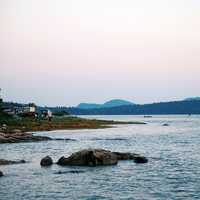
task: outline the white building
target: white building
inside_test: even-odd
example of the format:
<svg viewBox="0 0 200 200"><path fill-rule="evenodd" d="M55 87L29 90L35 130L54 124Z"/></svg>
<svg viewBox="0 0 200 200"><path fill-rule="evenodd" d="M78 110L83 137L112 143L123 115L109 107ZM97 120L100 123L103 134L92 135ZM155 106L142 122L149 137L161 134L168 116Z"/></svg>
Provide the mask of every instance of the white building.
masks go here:
<svg viewBox="0 0 200 200"><path fill-rule="evenodd" d="M24 113L35 113L36 112L36 108L35 104L29 104L29 105L24 107L23 110Z"/></svg>

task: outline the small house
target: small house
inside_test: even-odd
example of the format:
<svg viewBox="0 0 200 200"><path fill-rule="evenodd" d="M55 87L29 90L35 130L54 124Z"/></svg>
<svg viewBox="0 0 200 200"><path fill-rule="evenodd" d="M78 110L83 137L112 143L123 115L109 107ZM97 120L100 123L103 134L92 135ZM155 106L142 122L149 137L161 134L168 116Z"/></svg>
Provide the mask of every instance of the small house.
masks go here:
<svg viewBox="0 0 200 200"><path fill-rule="evenodd" d="M29 104L23 108L23 113L28 114L28 113L33 114L36 112L36 105L32 103Z"/></svg>

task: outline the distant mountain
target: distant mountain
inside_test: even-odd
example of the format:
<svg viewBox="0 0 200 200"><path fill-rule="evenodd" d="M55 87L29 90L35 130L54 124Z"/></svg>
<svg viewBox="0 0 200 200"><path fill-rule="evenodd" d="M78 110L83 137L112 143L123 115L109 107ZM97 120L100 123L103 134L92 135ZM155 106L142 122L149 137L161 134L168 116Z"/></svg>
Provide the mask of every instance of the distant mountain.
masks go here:
<svg viewBox="0 0 200 200"><path fill-rule="evenodd" d="M199 101L200 99L200 97L190 97L183 100L187 101Z"/></svg>
<svg viewBox="0 0 200 200"><path fill-rule="evenodd" d="M104 103L102 107L115 107L129 105L134 105L134 103L130 102L130 101L118 99L113 99L115 100L111 100L105 103Z"/></svg>
<svg viewBox="0 0 200 200"><path fill-rule="evenodd" d="M161 115L172 114L200 114L200 100L190 101L191 100L187 101L183 100L185 101L181 101L165 102L148 104L140 105L136 104L130 105L125 105L114 107L104 107L93 109L89 109L71 108L67 108L67 112L71 114L80 115L152 115L157 114Z"/></svg>
<svg viewBox="0 0 200 200"><path fill-rule="evenodd" d="M84 109L92 109L101 108L101 104L89 103L80 103L77 107L77 108Z"/></svg>
<svg viewBox="0 0 200 200"><path fill-rule="evenodd" d="M120 99L114 99L112 100L111 100L107 102L106 102L103 104L87 103L80 103L77 107L77 108L82 109L94 109L105 108L109 108L123 106L130 105L134 105L134 103L124 100Z"/></svg>

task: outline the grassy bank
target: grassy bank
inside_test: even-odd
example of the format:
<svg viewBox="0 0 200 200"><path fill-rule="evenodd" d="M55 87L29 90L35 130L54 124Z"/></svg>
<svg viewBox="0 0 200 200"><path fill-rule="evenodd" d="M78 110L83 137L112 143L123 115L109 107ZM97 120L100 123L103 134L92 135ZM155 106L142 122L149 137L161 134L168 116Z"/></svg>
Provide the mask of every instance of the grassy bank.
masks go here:
<svg viewBox="0 0 200 200"><path fill-rule="evenodd" d="M112 125L127 124L146 124L142 122L128 122L104 120L86 119L75 117L54 117L51 121L34 119L32 118L15 118L7 117L3 116L5 117L0 117L0 124L6 124L7 126L7 131L10 131L14 129L18 129L22 130L26 132L29 131L48 131L52 130L71 129L89 129L108 128L112 126Z"/></svg>

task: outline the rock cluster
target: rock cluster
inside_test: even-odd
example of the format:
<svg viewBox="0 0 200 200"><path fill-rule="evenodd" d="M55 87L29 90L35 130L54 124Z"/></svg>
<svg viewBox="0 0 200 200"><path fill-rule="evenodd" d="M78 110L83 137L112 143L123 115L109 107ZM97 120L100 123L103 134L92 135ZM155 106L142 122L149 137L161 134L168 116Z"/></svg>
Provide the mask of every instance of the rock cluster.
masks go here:
<svg viewBox="0 0 200 200"><path fill-rule="evenodd" d="M34 142L41 141L52 140L51 138L43 136L34 136L33 134L29 133L20 132L19 129L17 132L11 133L1 133L0 131L0 144L3 143L10 143L27 142Z"/></svg>
<svg viewBox="0 0 200 200"><path fill-rule="evenodd" d="M59 159L57 163L58 165L67 166L98 166L115 165L117 164L119 160L132 160L136 163L147 163L148 161L149 160L145 157L141 156L138 154L129 153L113 152L107 150L101 149L86 149L79 151L66 158L64 156Z"/></svg>
<svg viewBox="0 0 200 200"><path fill-rule="evenodd" d="M73 154L69 157L68 158L62 157L58 160L57 164L59 165L84 166L92 166L109 165L113 165L117 164L118 161L117 156L110 151L105 150L101 149L86 149L81 151L80 151Z"/></svg>

